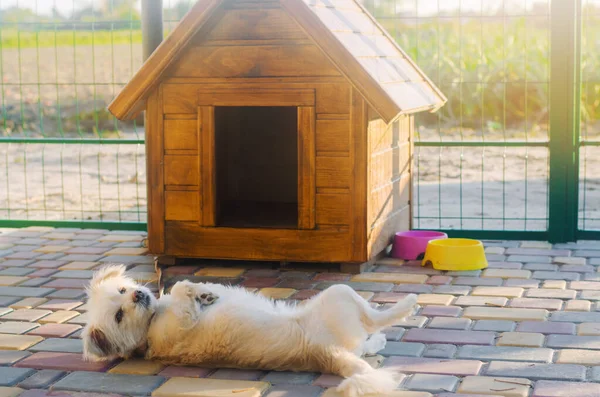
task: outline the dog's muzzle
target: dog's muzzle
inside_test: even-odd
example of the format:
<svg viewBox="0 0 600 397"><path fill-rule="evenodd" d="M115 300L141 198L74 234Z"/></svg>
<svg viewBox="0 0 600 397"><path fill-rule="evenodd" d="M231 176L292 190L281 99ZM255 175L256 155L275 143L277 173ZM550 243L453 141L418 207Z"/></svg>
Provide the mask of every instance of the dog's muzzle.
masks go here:
<svg viewBox="0 0 600 397"><path fill-rule="evenodd" d="M144 308L148 308L150 304L150 297L144 292L140 290L136 290L133 294L133 301L134 303L142 305Z"/></svg>

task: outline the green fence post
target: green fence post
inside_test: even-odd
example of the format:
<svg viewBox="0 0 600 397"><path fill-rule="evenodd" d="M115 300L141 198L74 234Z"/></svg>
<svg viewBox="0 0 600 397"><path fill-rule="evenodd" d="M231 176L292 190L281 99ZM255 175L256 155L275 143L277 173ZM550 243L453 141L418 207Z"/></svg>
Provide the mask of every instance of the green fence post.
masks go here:
<svg viewBox="0 0 600 397"><path fill-rule="evenodd" d="M579 13L581 0L551 0L551 43L550 88L550 140L549 147L550 155L549 206L549 240L554 243L572 241L576 240L578 205L578 135L576 118L580 117L577 112L577 86L580 62L578 40L578 26L581 22Z"/></svg>
<svg viewBox="0 0 600 397"><path fill-rule="evenodd" d="M141 15L142 27L143 53L143 59L146 60L158 46L159 46L163 39L162 0L142 0L142 11Z"/></svg>

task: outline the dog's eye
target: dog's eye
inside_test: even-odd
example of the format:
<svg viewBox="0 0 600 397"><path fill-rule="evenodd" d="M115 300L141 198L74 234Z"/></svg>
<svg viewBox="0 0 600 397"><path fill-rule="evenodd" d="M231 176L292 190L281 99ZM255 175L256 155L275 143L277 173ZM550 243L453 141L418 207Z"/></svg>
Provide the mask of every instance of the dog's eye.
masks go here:
<svg viewBox="0 0 600 397"><path fill-rule="evenodd" d="M124 294L126 292L126 288L124 287L123 287L119 289L119 293L122 294Z"/></svg>
<svg viewBox="0 0 600 397"><path fill-rule="evenodd" d="M118 324L122 321L123 315L124 314L122 309L120 309L116 312L115 316L115 320Z"/></svg>

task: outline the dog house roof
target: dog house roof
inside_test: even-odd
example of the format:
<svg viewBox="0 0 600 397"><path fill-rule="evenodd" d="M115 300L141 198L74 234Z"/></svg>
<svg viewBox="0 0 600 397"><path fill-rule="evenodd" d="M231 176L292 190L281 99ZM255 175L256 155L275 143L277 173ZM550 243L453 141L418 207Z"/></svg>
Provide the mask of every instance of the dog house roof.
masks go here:
<svg viewBox="0 0 600 397"><path fill-rule="evenodd" d="M446 98L378 23L356 0L280 0L281 5L296 21L307 34L386 122L390 122L398 115L426 111L436 111L446 102ZM197 32L211 17L223 0L199 0L143 65L109 106L110 112L120 119L131 119L144 109L147 97L160 81L166 69L171 65Z"/></svg>

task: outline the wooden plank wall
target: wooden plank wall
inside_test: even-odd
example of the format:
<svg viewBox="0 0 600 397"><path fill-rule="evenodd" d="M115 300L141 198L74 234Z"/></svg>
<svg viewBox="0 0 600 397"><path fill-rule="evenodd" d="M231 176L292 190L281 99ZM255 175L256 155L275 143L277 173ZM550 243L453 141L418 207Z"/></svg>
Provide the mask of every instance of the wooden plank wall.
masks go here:
<svg viewBox="0 0 600 397"><path fill-rule="evenodd" d="M368 254L370 258L376 255L384 249L391 243L395 232L410 229L410 204L412 165L412 154L411 143L413 128L413 121L412 116L405 116L388 125L373 114L373 118L369 123L368 127L369 149L369 181L367 218L368 226Z"/></svg>
<svg viewBox="0 0 600 397"><path fill-rule="evenodd" d="M195 204L186 209L174 208L191 199L199 192L197 171L184 172L180 167L183 162L189 165L198 164L198 124L196 118L199 90L234 88L311 89L315 95L315 208L316 230L297 234L300 244L315 244L315 239L310 234L330 236L334 233L347 236L342 240L335 238L337 246L333 249L323 246L324 251L331 249L330 259L322 253L311 254L316 248L306 249L306 261L316 257L320 260L349 261L353 258L351 229L353 200L351 196L353 168L362 166L354 162L351 135L351 109L352 89L346 80L304 33L292 18L281 9L278 2L238 0L227 3L220 12L221 20L210 25L210 30L200 31L190 46L168 72L168 78L162 83L165 138L165 173L170 173L166 165L178 175L167 178L166 220L175 222L192 221L199 215ZM294 253L303 251L298 247L293 246ZM167 230L174 230L175 225L167 226ZM253 252L254 257L260 257L260 253Z"/></svg>

